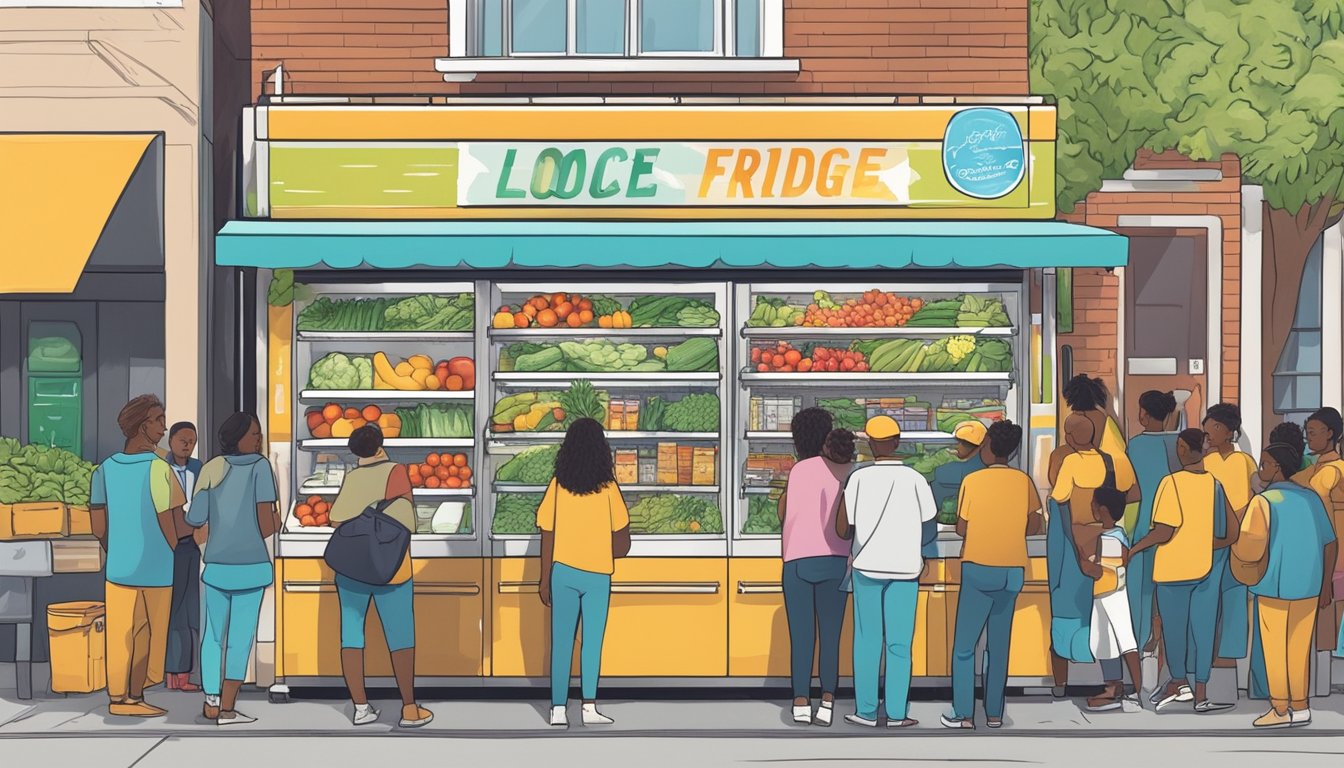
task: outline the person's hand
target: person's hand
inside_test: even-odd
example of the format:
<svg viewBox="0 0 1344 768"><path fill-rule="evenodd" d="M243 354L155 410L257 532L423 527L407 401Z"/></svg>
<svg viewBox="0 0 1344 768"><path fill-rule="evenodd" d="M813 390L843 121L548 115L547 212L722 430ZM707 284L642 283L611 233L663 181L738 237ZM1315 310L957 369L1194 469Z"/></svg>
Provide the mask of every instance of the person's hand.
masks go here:
<svg viewBox="0 0 1344 768"><path fill-rule="evenodd" d="M1329 579L1324 582L1321 593L1319 597L1319 606L1322 610L1328 607L1334 602L1333 585L1333 579Z"/></svg>
<svg viewBox="0 0 1344 768"><path fill-rule="evenodd" d="M543 579L539 584L538 591L539 597L543 605L549 608L551 605L551 589L549 579Z"/></svg>

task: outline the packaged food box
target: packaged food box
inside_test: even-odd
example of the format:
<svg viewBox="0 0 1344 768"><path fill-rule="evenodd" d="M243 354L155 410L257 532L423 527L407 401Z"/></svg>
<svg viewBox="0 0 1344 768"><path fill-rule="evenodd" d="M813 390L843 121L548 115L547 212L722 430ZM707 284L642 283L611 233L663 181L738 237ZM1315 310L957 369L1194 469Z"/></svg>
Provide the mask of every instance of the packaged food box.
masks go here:
<svg viewBox="0 0 1344 768"><path fill-rule="evenodd" d="M656 485L658 482L658 469L656 457L652 458L647 458L641 455L638 459L638 480L640 485Z"/></svg>
<svg viewBox="0 0 1344 768"><path fill-rule="evenodd" d="M678 466L678 447L676 443L658 443L656 479L658 485L676 485L679 479Z"/></svg>
<svg viewBox="0 0 1344 768"><path fill-rule="evenodd" d="M623 400L612 400L608 403L607 418L604 428L609 431L624 431L624 412L625 404Z"/></svg>
<svg viewBox="0 0 1344 768"><path fill-rule="evenodd" d="M690 445L679 445L677 449L677 485L689 486L693 484L694 474L694 461L695 447Z"/></svg>
<svg viewBox="0 0 1344 768"><path fill-rule="evenodd" d="M717 455L717 449L712 447L694 447L693 452L692 475L692 485L702 485L711 486L716 483Z"/></svg>
<svg viewBox="0 0 1344 768"><path fill-rule="evenodd" d="M639 420L641 405L640 400L627 400L625 403L624 416L624 431L637 431L639 427Z"/></svg>
<svg viewBox="0 0 1344 768"><path fill-rule="evenodd" d="M617 450L615 456L615 478L617 483L621 485L636 485L639 481L639 461L637 452L633 450Z"/></svg>

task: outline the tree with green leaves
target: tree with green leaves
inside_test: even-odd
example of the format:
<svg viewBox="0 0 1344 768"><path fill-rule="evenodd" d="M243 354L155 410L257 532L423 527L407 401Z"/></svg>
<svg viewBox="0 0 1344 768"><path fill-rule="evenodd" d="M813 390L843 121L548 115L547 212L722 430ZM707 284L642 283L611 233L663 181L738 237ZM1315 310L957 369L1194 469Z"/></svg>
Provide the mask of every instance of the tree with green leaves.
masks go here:
<svg viewBox="0 0 1344 768"><path fill-rule="evenodd" d="M1307 255L1324 230L1338 222L1344 209L1344 0L1149 0L1140 4L1121 0L1033 0L1030 46L1031 91L1054 98L1058 105L1058 206L1069 211L1109 178L1120 178L1140 149L1176 150L1196 161L1216 160L1228 152L1241 158L1244 181L1264 187L1264 312L1263 335L1265 392L1272 392L1272 370L1289 336Z"/></svg>

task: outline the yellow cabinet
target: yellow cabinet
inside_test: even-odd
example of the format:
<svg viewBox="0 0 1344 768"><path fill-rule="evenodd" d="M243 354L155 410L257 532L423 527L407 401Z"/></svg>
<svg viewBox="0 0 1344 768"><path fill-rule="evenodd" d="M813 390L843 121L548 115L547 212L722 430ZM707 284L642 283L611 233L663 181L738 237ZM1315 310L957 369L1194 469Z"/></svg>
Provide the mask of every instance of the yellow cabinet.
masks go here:
<svg viewBox="0 0 1344 768"><path fill-rule="evenodd" d="M541 677L548 674L549 634L549 611L541 604L538 594L540 558L497 558L492 561L490 635L491 675L498 677Z"/></svg>
<svg viewBox="0 0 1344 768"><path fill-rule="evenodd" d="M777 558L734 558L729 561L729 615L728 674L732 676L755 677L788 677L790 673L790 636L787 624L781 584L782 562Z"/></svg>
<svg viewBox="0 0 1344 768"><path fill-rule="evenodd" d="M478 676L483 674L483 561L479 559L444 559L413 560L413 579L417 675L429 677ZM340 610L333 572L319 558L277 560L277 579L280 585L277 602L277 677L340 676ZM367 675L378 677L391 676L390 660L376 608L371 604L365 628Z"/></svg>

